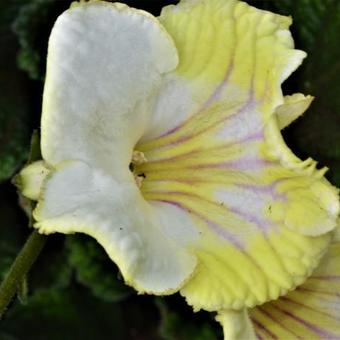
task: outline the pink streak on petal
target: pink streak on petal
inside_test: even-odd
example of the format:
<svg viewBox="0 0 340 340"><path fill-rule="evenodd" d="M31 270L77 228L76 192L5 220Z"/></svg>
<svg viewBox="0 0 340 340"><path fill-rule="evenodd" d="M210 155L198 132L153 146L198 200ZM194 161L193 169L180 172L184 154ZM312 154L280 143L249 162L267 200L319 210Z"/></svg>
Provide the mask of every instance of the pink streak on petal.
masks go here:
<svg viewBox="0 0 340 340"><path fill-rule="evenodd" d="M273 339L278 339L278 337L264 326L264 325L252 317L251 319L254 324L269 336ZM258 337L259 337L258 333L257 336Z"/></svg>
<svg viewBox="0 0 340 340"><path fill-rule="evenodd" d="M196 133L186 136L181 137L178 139L174 141L161 146L161 147L158 148L162 148L170 146L174 146L189 140L198 136L214 127L239 115L241 115L247 112L253 108L255 104L253 100L251 95L250 98L246 103L245 105L240 108L233 114L226 117L224 117L217 122L201 130ZM182 125L178 127L179 129Z"/></svg>
<svg viewBox="0 0 340 340"><path fill-rule="evenodd" d="M277 306L274 307L292 319L303 325L310 330L314 332L324 339L336 339L339 338L335 335L324 330L323 330L309 322L308 322L297 316Z"/></svg>
<svg viewBox="0 0 340 340"><path fill-rule="evenodd" d="M227 169L250 170L260 170L266 167L279 164L276 162L254 158L241 158L241 159L230 161L218 163L208 164L200 164L192 166L189 168L198 169Z"/></svg>
<svg viewBox="0 0 340 340"><path fill-rule="evenodd" d="M260 311L269 318L280 325L281 327L285 329L290 333L296 337L296 339L299 339L299 337L292 329L288 329L282 324L281 320L276 319L274 316L269 313L263 308L259 306L258 305L258 310Z"/></svg>
<svg viewBox="0 0 340 340"><path fill-rule="evenodd" d="M287 196L284 194L276 192L275 188L277 184L273 183L269 185L255 185L257 184L252 185L250 184L236 183L237 186L246 190L248 190L256 194L264 194L272 197L277 200L283 201L287 201Z"/></svg>
<svg viewBox="0 0 340 340"><path fill-rule="evenodd" d="M227 86L228 82L229 79L233 69L233 63L231 63L228 68L224 78L222 82L220 83L202 106L198 109L196 113L195 113L185 121L161 135L157 138L161 138L169 135L177 131L189 120L194 116L199 113L207 109L212 103L218 99L223 89Z"/></svg>
<svg viewBox="0 0 340 340"><path fill-rule="evenodd" d="M272 227L273 229L273 224L268 221L264 219L261 219L252 215L242 211L236 208L229 208L228 210L236 214L246 221L250 223L255 224L258 228L259 229L264 232L268 232L270 230L274 230L269 228Z"/></svg>
<svg viewBox="0 0 340 340"><path fill-rule="evenodd" d="M234 245L234 246L240 250L244 250L244 247L240 241L232 234L215 223L207 219L207 218L196 212L194 212L188 209L181 204L172 200L164 199L159 199L155 200L152 201L155 201L170 204L182 209L188 213L193 215L199 218L204 221L211 230L220 237L228 241Z"/></svg>

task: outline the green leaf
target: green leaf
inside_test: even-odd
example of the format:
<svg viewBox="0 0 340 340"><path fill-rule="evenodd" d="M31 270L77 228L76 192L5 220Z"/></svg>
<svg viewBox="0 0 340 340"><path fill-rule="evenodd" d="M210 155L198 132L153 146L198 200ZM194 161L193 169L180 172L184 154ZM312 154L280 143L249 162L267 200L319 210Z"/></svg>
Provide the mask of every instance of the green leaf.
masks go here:
<svg viewBox="0 0 340 340"><path fill-rule="evenodd" d="M37 130L34 130L31 137L30 154L29 152L28 162L29 164L35 161L42 159L40 144L40 139L39 134Z"/></svg>
<svg viewBox="0 0 340 340"><path fill-rule="evenodd" d="M19 117L25 114L7 99L3 98L0 101L0 119L1 123L0 130L0 181L4 180L12 176L14 173L21 165L27 156L29 140L28 137L28 130L21 118Z"/></svg>
<svg viewBox="0 0 340 340"><path fill-rule="evenodd" d="M222 337L222 329L217 322L213 320L213 315L206 312L202 312L193 314L191 308L187 306L181 308L177 307L171 307L173 298L156 298L156 304L160 310L161 320L159 331L163 340L185 340L189 339L202 340L215 340Z"/></svg>
<svg viewBox="0 0 340 340"><path fill-rule="evenodd" d="M17 59L18 65L21 69L27 72L32 79L36 79L43 80L45 72L45 62L48 37L53 24L58 14L69 7L71 1L39 0L31 0L21 7L17 17L13 24L13 30L17 35L19 40L20 48Z"/></svg>
<svg viewBox="0 0 340 340"><path fill-rule="evenodd" d="M73 270L68 260L68 252L65 248L65 237L62 235L50 235L46 244L29 274L27 278L28 286L30 292L35 292L39 290L67 288L66 287L70 284Z"/></svg>
<svg viewBox="0 0 340 340"><path fill-rule="evenodd" d="M78 287L74 287L66 290L56 290L40 291L28 298L27 305L17 305L12 308L1 322L0 339L35 340L72 340L76 339L89 340L98 339L102 340L117 339L124 339L122 325L124 325L120 308L114 304L109 304L96 299L85 290Z"/></svg>
<svg viewBox="0 0 340 340"><path fill-rule="evenodd" d="M79 234L67 237L67 247L70 253L69 260L76 273L76 277L79 282L91 289L94 295L106 301L116 302L123 299L132 293L132 290L124 284L122 278L119 278L119 274L117 266L113 263L100 245L93 239L84 235Z"/></svg>
<svg viewBox="0 0 340 340"><path fill-rule="evenodd" d="M22 245L25 241L26 235L22 231L22 222L24 215L19 207L17 206L16 201L15 193L12 189L10 184L1 183L0 186L0 222L1 220L0 229L0 280L1 282L10 267ZM15 206L12 201L10 201L14 198Z"/></svg>
<svg viewBox="0 0 340 340"><path fill-rule="evenodd" d="M29 118L29 97L27 91L27 83L23 74L18 71L15 60L16 56L17 44L16 39L10 29L10 25L11 19L15 16L18 9L13 3L1 2L0 7L0 46L2 46L0 57L0 91L1 89L0 103L0 182L12 176L21 165L27 156L29 148L29 126L28 122Z"/></svg>

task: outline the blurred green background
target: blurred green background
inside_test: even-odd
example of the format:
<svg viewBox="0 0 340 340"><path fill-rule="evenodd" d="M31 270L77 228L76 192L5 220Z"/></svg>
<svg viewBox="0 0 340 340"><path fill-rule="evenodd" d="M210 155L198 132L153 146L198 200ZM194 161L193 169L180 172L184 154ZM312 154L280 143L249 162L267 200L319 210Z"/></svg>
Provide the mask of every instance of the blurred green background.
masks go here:
<svg viewBox="0 0 340 340"><path fill-rule="evenodd" d="M116 267L107 257L102 249L89 237L82 235L65 236L55 235L49 238L46 246L27 278L28 293L13 302L4 320L0 322L0 340L119 339L134 339L213 340L222 338L221 330L210 314L202 312L194 314L180 296L165 297L139 296L131 289L124 285ZM0 249L0 279L2 279L30 232L26 216L19 207L16 191L10 180L27 159L32 131L39 128L47 43L52 26L58 15L70 5L70 0L10 0L0 2ZM248 0L255 6L292 16L294 20L292 29L297 48L307 51L308 56L303 65L284 85L285 94L301 92L317 97L311 107L304 116L283 132L287 143L300 158L312 157L331 169L326 176L335 184L340 186L340 15L340 0ZM135 7L144 9L158 16L161 7L177 1L141 0L137 1L120 1Z"/></svg>

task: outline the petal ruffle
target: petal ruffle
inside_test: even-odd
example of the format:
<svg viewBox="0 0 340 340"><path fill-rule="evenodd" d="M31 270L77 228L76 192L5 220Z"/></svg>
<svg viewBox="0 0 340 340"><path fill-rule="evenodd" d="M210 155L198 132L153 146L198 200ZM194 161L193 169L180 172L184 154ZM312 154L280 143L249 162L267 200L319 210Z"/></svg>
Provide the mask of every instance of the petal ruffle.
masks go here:
<svg viewBox="0 0 340 340"><path fill-rule="evenodd" d="M318 268L313 274L305 283L283 297L275 301L270 302L255 308L250 311L250 315L254 325L258 338L263 339L340 339L340 298L339 294L340 290L340 243L338 242L331 245L330 249L321 262Z"/></svg>
<svg viewBox="0 0 340 340"><path fill-rule="evenodd" d="M55 232L68 233L81 232L92 236L103 246L110 257L119 267L126 282L134 287L140 292L145 292L157 294L168 294L177 290L190 275L195 267L196 259L166 234L172 223L181 223L180 216L173 216L172 219L164 220L145 202L138 189L131 174L125 178L115 179L100 170L92 168L82 161L60 163L56 172L52 172L44 183L44 187L36 209L34 210L35 226L42 233L51 233Z"/></svg>
<svg viewBox="0 0 340 340"><path fill-rule="evenodd" d="M149 14L118 3L114 4L100 1L93 1L86 3L78 3L62 14L57 20L52 30L49 42L46 78L43 99L41 130L41 146L44 160L53 165L64 160L78 159L91 163L112 174L127 168L131 159L132 149L142 133L153 104L153 97L158 90L162 73L167 72L176 67L178 60L176 49L171 38L154 17Z"/></svg>
<svg viewBox="0 0 340 340"><path fill-rule="evenodd" d="M276 108L276 114L278 118L278 124L280 129L284 128L294 121L306 111L312 102L314 98L311 96L305 96L301 93L297 93L292 95L284 97L284 104L283 104Z"/></svg>
<svg viewBox="0 0 340 340"><path fill-rule="evenodd" d="M257 112L258 119L251 123L255 125L244 124L243 129L255 133L256 125L262 125L264 119L268 118L274 108L283 103L280 85L301 63L306 54L293 48L293 41L287 28L291 23L291 19L252 7L243 2L235 0L182 0L178 5L165 7L159 19L174 40L179 54L179 64L177 70L166 76L148 131L144 136L145 140L158 137L157 145L162 146L178 142L208 129L216 129L223 120L225 124L233 122L233 118L244 119L248 111L254 108L255 101L257 107L261 106L261 110ZM228 116L230 121L226 122Z"/></svg>
<svg viewBox="0 0 340 340"><path fill-rule="evenodd" d="M136 167L136 172L144 176L141 189L144 197L152 204L173 206L179 211L185 211L196 225L201 237L186 244L196 255L199 261L195 275L180 291L195 309L218 310L251 307L276 298L304 281L318 263L329 243L330 237L327 233L335 227L335 220L339 210L338 193L322 177L325 172L316 170L313 160L302 162L287 148L281 136L275 112L276 108L284 103L280 85L300 63L305 54L293 49L293 42L288 29L291 19L251 7L244 3L232 0L182 0L178 6L166 8L159 19L174 39L179 55L180 63L175 71L165 75L159 99L155 108L150 128L136 148L144 153L148 162Z"/></svg>

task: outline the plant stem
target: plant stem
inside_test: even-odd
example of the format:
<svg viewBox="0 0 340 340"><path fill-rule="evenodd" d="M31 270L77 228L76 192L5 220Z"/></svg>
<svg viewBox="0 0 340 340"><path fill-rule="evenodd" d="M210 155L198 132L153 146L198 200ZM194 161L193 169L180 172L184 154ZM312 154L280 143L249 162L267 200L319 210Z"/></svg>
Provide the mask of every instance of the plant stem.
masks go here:
<svg viewBox="0 0 340 340"><path fill-rule="evenodd" d="M9 271L0 286L0 319L2 318L9 304L14 296L29 270L37 258L47 240L47 236L39 234L36 230L29 237L21 250L17 256Z"/></svg>

